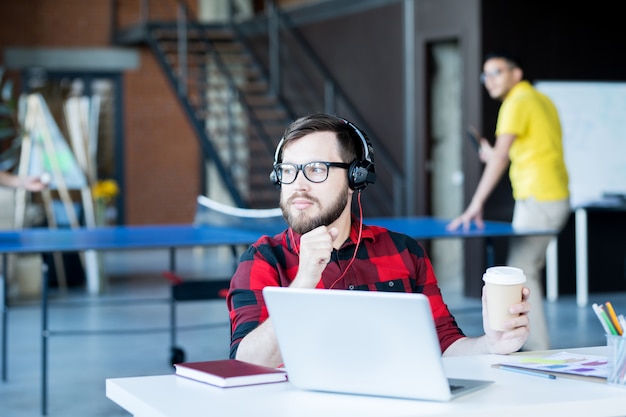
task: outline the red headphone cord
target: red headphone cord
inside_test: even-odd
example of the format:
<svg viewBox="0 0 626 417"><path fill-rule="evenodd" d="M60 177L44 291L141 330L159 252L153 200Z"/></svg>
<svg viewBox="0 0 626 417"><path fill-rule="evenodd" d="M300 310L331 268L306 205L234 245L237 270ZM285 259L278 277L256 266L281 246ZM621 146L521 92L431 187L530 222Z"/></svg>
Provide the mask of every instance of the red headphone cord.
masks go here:
<svg viewBox="0 0 626 417"><path fill-rule="evenodd" d="M363 217L361 199L361 190L358 191L357 199L359 210L359 231L358 235L355 249L352 257L348 265L345 269L343 273L327 288L332 289L345 275L350 268L356 257L361 240L363 225Z"/></svg>

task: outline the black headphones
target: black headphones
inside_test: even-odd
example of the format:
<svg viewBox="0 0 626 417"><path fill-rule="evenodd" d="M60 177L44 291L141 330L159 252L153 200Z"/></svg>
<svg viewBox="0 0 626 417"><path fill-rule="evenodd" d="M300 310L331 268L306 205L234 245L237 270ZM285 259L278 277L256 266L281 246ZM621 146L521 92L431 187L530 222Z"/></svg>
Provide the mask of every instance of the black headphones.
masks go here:
<svg viewBox="0 0 626 417"><path fill-rule="evenodd" d="M347 171L348 179L348 184L351 189L359 191L365 189L367 185L375 183L376 177L374 161L373 148L367 135L350 122L344 119L338 118L343 122L350 127L359 139L362 152L361 159L357 159L353 161ZM274 166L279 163L280 154L285 140L283 136L278 144L275 152L274 161ZM281 183L274 168L270 174L270 179L277 188L281 188Z"/></svg>

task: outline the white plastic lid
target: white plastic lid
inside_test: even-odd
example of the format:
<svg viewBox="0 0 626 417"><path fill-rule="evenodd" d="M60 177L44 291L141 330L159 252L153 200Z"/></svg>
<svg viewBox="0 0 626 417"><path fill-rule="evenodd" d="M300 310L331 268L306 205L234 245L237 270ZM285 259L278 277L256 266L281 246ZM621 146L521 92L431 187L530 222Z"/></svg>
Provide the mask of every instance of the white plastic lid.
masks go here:
<svg viewBox="0 0 626 417"><path fill-rule="evenodd" d="M513 285L522 283L526 282L526 278L524 273L522 269L514 267L504 266L495 266L487 269L483 276L483 281L496 284L509 285Z"/></svg>

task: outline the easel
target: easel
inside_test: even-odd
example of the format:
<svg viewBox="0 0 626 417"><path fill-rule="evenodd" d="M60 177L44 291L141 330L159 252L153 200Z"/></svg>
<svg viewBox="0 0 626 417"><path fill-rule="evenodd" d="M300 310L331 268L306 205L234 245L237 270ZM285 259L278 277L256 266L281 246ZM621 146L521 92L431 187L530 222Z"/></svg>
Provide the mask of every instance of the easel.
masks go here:
<svg viewBox="0 0 626 417"><path fill-rule="evenodd" d="M50 175L50 188L41 192L44 209L49 227L57 228L58 224L54 209L51 190L55 189L60 197L70 228L79 228L79 223L69 190L80 190L82 205L87 226L95 227L95 219L93 202L89 185L85 174L88 170L84 148L81 157L77 160L84 162L79 166L50 113L43 97L39 94L31 94L20 98L20 108L24 113L21 121L25 132L22 142L22 150L18 167L18 175ZM15 228L24 228L27 190L20 189L16 193ZM68 286L61 253L53 253L59 288L65 290ZM89 251L80 255L86 273L98 272L96 252ZM89 292L100 291L90 287ZM78 138L72 142L81 142Z"/></svg>
<svg viewBox="0 0 626 417"><path fill-rule="evenodd" d="M100 103L99 96L95 95L90 98L84 97L69 97L65 104L64 110L72 146L79 165L86 176L88 185L93 186L97 181L96 158L98 131L98 117L100 110ZM93 294L102 292L103 283L100 262L96 252L92 250L84 251L84 261L88 293ZM80 188L86 227L97 227L94 209L91 186Z"/></svg>

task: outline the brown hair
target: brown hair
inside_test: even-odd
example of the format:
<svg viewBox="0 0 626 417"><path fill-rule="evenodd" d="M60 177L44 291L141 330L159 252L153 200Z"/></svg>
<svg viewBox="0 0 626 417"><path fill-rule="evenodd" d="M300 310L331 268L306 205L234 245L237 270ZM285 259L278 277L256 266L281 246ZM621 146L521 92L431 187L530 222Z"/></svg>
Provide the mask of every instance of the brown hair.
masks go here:
<svg viewBox="0 0 626 417"><path fill-rule="evenodd" d="M288 126L284 134L279 148L276 153L276 163L282 162L282 153L287 144L304 136L316 132L334 132L338 140L342 162L350 163L356 159L362 152L359 150L362 148L361 139L355 136L356 134L346 121L335 116L321 113L317 113L299 118Z"/></svg>

